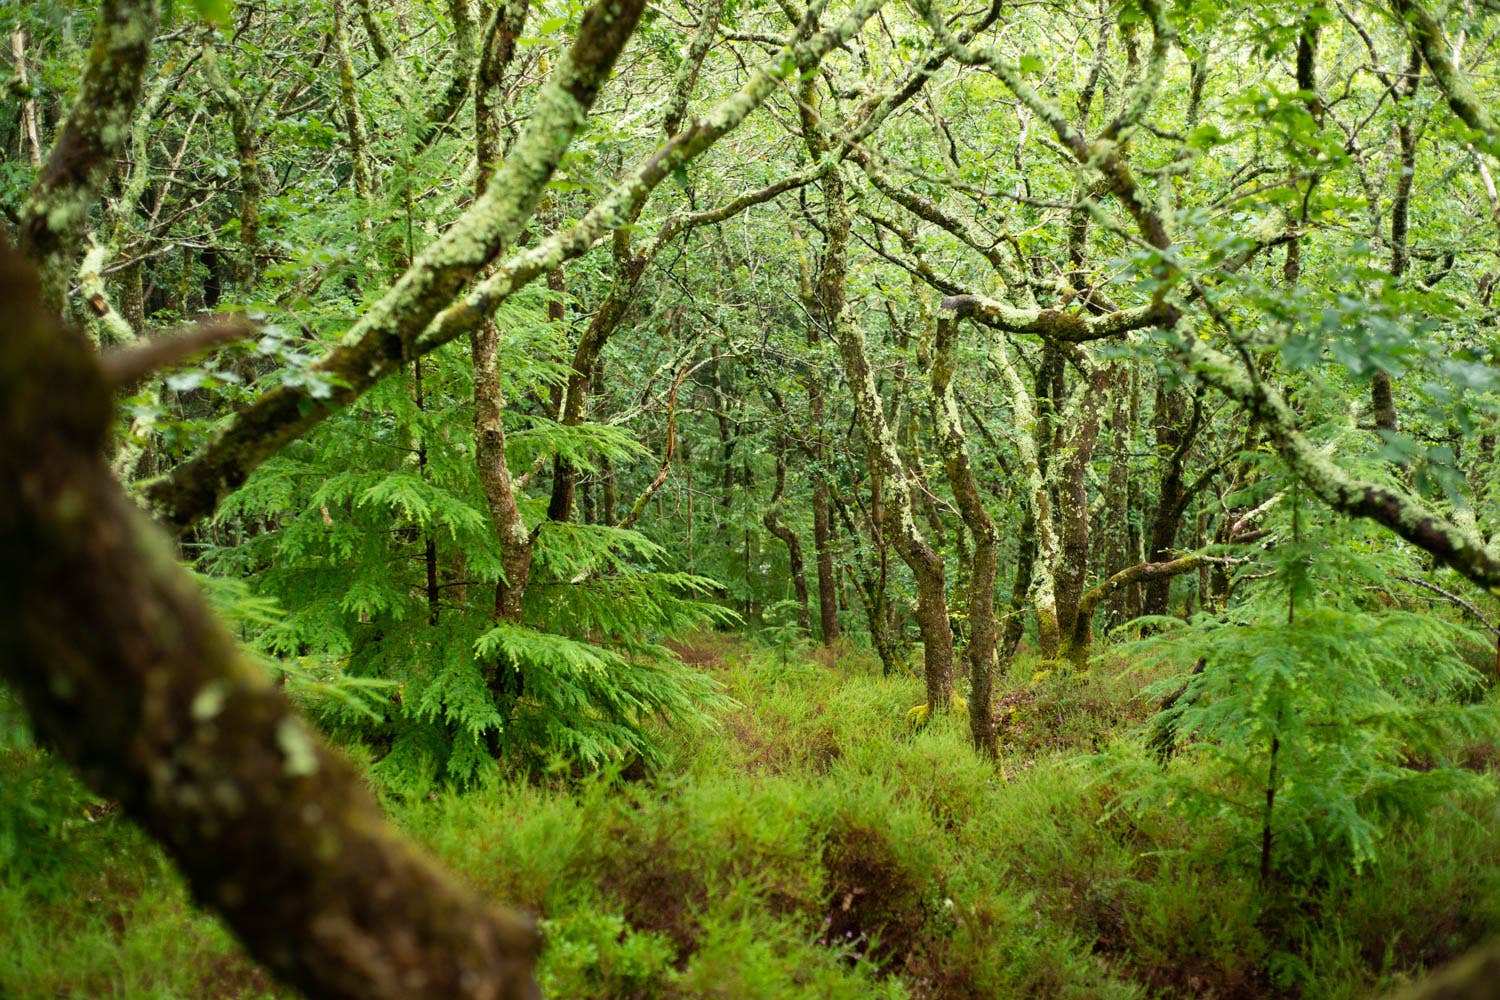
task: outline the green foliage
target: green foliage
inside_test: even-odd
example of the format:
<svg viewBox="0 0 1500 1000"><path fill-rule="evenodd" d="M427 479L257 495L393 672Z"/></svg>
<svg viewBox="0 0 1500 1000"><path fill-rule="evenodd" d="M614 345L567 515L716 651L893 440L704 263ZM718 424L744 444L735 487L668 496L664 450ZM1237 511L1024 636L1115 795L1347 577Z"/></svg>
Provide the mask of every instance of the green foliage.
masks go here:
<svg viewBox="0 0 1500 1000"><path fill-rule="evenodd" d="M383 755L374 772L392 788L419 795L436 782L473 783L494 777L497 761L522 769L562 758L584 768L657 753L653 722L694 729L708 724L707 710L721 702L710 680L678 663L661 639L734 616L706 600L716 586L711 579L671 569L667 552L635 530L546 520L537 501L523 500L525 517L539 521L521 621L494 623L489 613L501 569L500 552L469 450L452 442L452 420L469 409L470 380L461 355L446 350L424 365L420 396L413 380L393 379L268 463L220 508L219 528L233 543L208 549L202 561L223 589L242 578L249 588L235 597L243 607L266 610L272 601L284 611L245 620L241 632L267 654L325 724L373 741ZM602 460L624 461L640 450L619 428L533 420L506 442L512 466L563 458L586 472ZM509 368L509 391L520 394L542 390L561 373L556 365L539 363ZM506 344L519 355L537 344L535 302L504 313L518 331Z"/></svg>
<svg viewBox="0 0 1500 1000"><path fill-rule="evenodd" d="M1378 859L1376 843L1397 817L1419 814L1444 802L1490 790L1490 781L1454 765L1453 749L1500 733L1500 717L1490 705L1454 706L1450 699L1471 689L1479 678L1459 656L1460 630L1429 617L1401 612L1375 614L1316 607L1302 613L1294 624L1266 620L1225 623L1212 619L1171 630L1141 645L1139 655L1165 655L1186 668L1202 657L1206 664L1200 674L1183 674L1153 689L1163 695L1183 686L1177 704L1152 722L1156 731L1177 733L1193 766L1174 763L1126 801L1137 808L1144 800L1169 802L1191 818L1213 816L1233 819L1241 852L1255 856L1266 821L1271 825L1277 871L1294 880L1317 880L1342 864L1359 868ZM1265 817L1267 784L1275 793L1271 818Z"/></svg>
<svg viewBox="0 0 1500 1000"><path fill-rule="evenodd" d="M1270 901L1235 852L1243 831L1228 812L1187 819L1169 803L1144 798L1133 811L1111 805L1152 779L1120 770L1108 775L1085 757L1095 743L1129 740L1143 682L1135 675L1052 674L1034 682L1029 664L1002 681L1000 697L1018 706L996 767L972 755L964 726L941 719L915 733L902 720L920 688L912 679L879 677L863 656L818 663L705 633L689 639L683 655L711 664L735 703L715 710L723 725L710 733L664 732L660 767L643 781L609 769L581 781L563 776L502 778L481 793L389 798L392 817L480 891L539 912L547 936L539 976L547 995L579 998L736 996L760 998L1074 996L1124 998L1291 994L1311 998L1376 995L1500 930L1500 830L1495 789L1412 816L1393 816L1364 872L1330 865L1319 890ZM94 802L49 757L11 740L0 759L0 824L14 815L15 794L32 803L32 829L0 864L0 948L23 959L0 964L0 992L27 997L88 983L91 995L284 995L248 973L214 924L188 907L161 856L117 816L87 820L78 809ZM1188 754L1172 767L1207 784L1223 773L1210 755ZM1055 717L1087 711L1088 727ZM1053 725L1047 739L1026 733Z"/></svg>
<svg viewBox="0 0 1500 1000"><path fill-rule="evenodd" d="M1363 549L1343 526L1310 526L1293 490L1290 532L1247 575L1268 564L1271 581L1225 617L1202 614L1189 623L1157 618L1158 634L1124 648L1121 655L1166 661L1178 674L1153 686L1151 693L1176 700L1151 722L1151 741L1163 759L1182 744L1181 758L1156 772L1148 762L1130 755L1126 763L1144 783L1121 802L1129 808L1168 803L1193 820L1211 817L1229 822L1236 832L1237 855L1291 882L1320 883L1343 866L1360 869L1379 860L1378 842L1398 819L1428 812L1441 804L1493 793L1493 780L1460 767L1454 755L1462 747L1500 737L1500 712L1493 703L1473 701L1482 690L1482 677L1464 660L1464 649L1482 643L1472 632L1434 616L1384 607L1371 599L1373 588L1390 586L1388 556Z"/></svg>

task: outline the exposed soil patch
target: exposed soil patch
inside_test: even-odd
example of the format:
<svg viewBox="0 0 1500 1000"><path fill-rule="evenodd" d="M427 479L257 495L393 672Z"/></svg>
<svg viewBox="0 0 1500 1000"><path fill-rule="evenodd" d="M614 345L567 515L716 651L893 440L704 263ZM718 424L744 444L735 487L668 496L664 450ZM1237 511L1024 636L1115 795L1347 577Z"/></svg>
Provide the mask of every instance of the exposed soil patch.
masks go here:
<svg viewBox="0 0 1500 1000"><path fill-rule="evenodd" d="M828 875L827 907L819 940L821 944L852 949L851 955L869 957L884 974L915 969L929 916L921 883L894 855L887 841L877 832L853 826L837 830L825 846L822 860Z"/></svg>
<svg viewBox="0 0 1500 1000"><path fill-rule="evenodd" d="M621 901L624 917L635 930L659 932L669 938L677 948L679 968L696 948L699 931L698 913L706 902L708 891L702 866L697 864L664 833L642 836L642 831L618 824L612 824L603 833L617 847L600 862L599 885Z"/></svg>

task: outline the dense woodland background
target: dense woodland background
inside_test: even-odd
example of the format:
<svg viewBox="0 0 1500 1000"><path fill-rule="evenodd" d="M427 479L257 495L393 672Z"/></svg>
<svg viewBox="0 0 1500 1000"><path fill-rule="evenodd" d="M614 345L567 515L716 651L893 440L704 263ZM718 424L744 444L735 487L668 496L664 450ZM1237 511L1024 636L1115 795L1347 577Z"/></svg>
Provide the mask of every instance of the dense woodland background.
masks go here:
<svg viewBox="0 0 1500 1000"><path fill-rule="evenodd" d="M1488 0L1005 3L557 0L109 0L7 5L0 113L0 606L0 996L471 996L558 997L1383 996L1500 934L1500 327L1500 11ZM1472 997L1493 996L1500 956L1474 951L1453 976Z"/></svg>

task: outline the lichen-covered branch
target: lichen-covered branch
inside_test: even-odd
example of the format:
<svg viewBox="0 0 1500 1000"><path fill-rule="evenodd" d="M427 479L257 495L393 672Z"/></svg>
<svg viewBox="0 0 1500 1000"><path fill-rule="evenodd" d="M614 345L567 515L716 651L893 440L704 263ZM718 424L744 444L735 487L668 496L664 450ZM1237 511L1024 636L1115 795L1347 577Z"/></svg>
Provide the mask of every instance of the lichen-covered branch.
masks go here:
<svg viewBox="0 0 1500 1000"><path fill-rule="evenodd" d="M157 838L182 870L199 902L219 912L255 958L310 997L385 1000L456 997L513 1000L537 996L530 972L539 941L528 919L485 905L403 840L385 820L357 772L319 739L214 617L168 541L123 494L99 455L112 415L108 387L86 343L41 303L38 278L17 254L0 251L0 549L6 553L0 573L0 671L22 698L37 734Z"/></svg>
<svg viewBox="0 0 1500 1000"><path fill-rule="evenodd" d="M1070 343L1080 343L1113 338L1134 330L1157 326L1172 326L1179 318L1179 311L1168 302L1155 302L1094 316L1085 316L1050 308L1023 309L982 295L967 294L950 296L943 300L941 307L962 318L971 318L989 327L1011 333L1036 334L1047 340Z"/></svg>
<svg viewBox="0 0 1500 1000"><path fill-rule="evenodd" d="M20 248L40 269L46 303L61 312L74 262L78 258L90 211L113 161L121 157L131 134L131 121L140 97L152 39L160 19L157 0L104 0L97 14L91 51L79 94L21 212Z"/></svg>
<svg viewBox="0 0 1500 1000"><path fill-rule="evenodd" d="M1441 24L1423 5L1413 0L1393 0L1392 7L1427 64L1454 114L1479 135L1480 144L1492 155L1500 156L1500 124L1486 103L1475 93L1461 68L1454 63L1452 46L1446 37Z"/></svg>
<svg viewBox="0 0 1500 1000"><path fill-rule="evenodd" d="M439 314L422 340L424 349L434 348L471 330L485 315L535 278L589 251L607 234L625 223L662 180L700 155L736 127L786 80L815 66L830 50L848 40L883 4L885 0L862 0L845 18L832 27L788 46L754 72L740 89L704 116L690 118L685 128L629 172L570 228L553 234L505 262L461 300ZM754 200L748 196L720 208L670 220L657 239L669 238L674 226L710 224L793 186L789 184Z"/></svg>
<svg viewBox="0 0 1500 1000"><path fill-rule="evenodd" d="M1198 337L1181 337L1174 344L1178 357L1204 382L1223 393L1259 422L1269 441L1294 474L1324 503L1346 515L1374 520L1480 586L1500 593L1500 556L1488 549L1476 532L1460 526L1404 492L1354 477L1326 456L1301 432L1295 413L1276 389L1244 372L1231 358Z"/></svg>
<svg viewBox="0 0 1500 1000"><path fill-rule="evenodd" d="M1141 562L1116 572L1095 586L1084 592L1078 604L1078 612L1075 626L1069 638L1070 656L1080 660L1086 658L1093 641L1092 617L1098 606L1112 595L1130 586L1153 580L1167 579L1192 571L1203 565L1207 558L1202 553L1194 553L1173 560L1154 562Z"/></svg>
<svg viewBox="0 0 1500 1000"><path fill-rule="evenodd" d="M529 123L483 193L446 233L427 247L396 282L347 333L344 342L315 367L334 388L321 400L302 387L281 387L269 391L244 410L196 456L146 487L145 496L162 521L179 532L212 511L224 494L238 487L261 462L417 354L416 342L431 321L479 271L512 243L533 213L548 180L579 129L644 7L644 0L601 0L584 15L575 43L539 93Z"/></svg>

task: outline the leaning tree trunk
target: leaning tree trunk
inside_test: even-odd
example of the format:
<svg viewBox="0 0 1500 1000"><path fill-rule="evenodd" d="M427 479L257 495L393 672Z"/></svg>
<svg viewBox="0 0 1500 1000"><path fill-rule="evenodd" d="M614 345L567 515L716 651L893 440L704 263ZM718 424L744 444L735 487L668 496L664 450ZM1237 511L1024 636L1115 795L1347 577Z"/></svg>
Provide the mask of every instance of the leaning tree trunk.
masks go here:
<svg viewBox="0 0 1500 1000"><path fill-rule="evenodd" d="M881 528L914 575L918 596L916 618L924 646L924 680L929 712L946 711L951 699L953 679L953 638L947 611L945 571L941 555L930 544L917 525L913 485L886 417L868 358L864 333L840 293L840 305L834 320L835 335L854 402L856 417L866 442L872 480L881 497L883 512ZM845 241L848 233L848 214L839 180L836 196L827 195L830 220L828 227L830 238L841 228ZM837 252L841 257L846 249L842 247Z"/></svg>
<svg viewBox="0 0 1500 1000"><path fill-rule="evenodd" d="M881 528L914 575L918 596L916 618L924 646L925 703L930 713L946 711L951 701L953 678L953 638L946 603L946 581L942 558L917 527L913 484L888 421L869 360L864 332L850 308L846 292L851 217L843 180L837 164L821 177L825 216L824 245L814 292L820 317L833 335L853 399L856 419L865 440L872 481L882 509ZM814 161L828 154L829 144L818 117L818 98L814 77L808 77L801 88L799 106L804 141Z"/></svg>
<svg viewBox="0 0 1500 1000"><path fill-rule="evenodd" d="M509 1000L539 995L529 973L540 942L527 919L488 906L411 847L383 818L373 796L348 761L325 746L215 618L169 542L122 492L101 456L112 411L108 389L83 340L43 307L37 274L0 244L0 533L0 670L25 703L37 736L79 768L92 788L114 800L160 842L182 870L199 902L219 912L252 955L286 982L318 998L478 998Z"/></svg>

